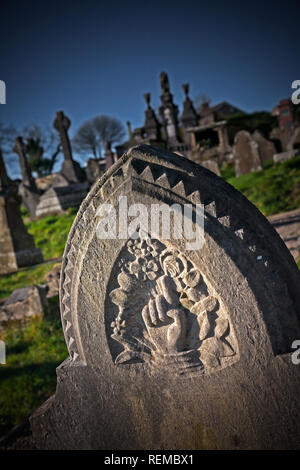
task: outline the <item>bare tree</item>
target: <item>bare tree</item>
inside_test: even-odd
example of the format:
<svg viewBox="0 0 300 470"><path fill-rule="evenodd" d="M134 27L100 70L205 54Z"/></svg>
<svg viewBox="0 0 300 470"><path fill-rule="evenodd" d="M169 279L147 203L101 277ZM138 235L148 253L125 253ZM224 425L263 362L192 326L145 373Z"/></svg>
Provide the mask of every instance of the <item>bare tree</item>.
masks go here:
<svg viewBox="0 0 300 470"><path fill-rule="evenodd" d="M84 123L77 131L73 139L74 148L77 152L82 153L91 152L95 158L101 158L105 142L108 141L113 145L121 141L125 136L124 128L121 122L117 119L104 115L100 115Z"/></svg>
<svg viewBox="0 0 300 470"><path fill-rule="evenodd" d="M32 171L37 172L38 176L43 176L52 173L59 154L61 151L61 146L57 134L48 128L42 128L35 124L25 128L23 131L23 135L26 143L26 151Z"/></svg>
<svg viewBox="0 0 300 470"><path fill-rule="evenodd" d="M194 101L195 108L198 109L205 105L209 106L211 102L211 100L206 94L202 94L198 96L197 96Z"/></svg>
<svg viewBox="0 0 300 470"><path fill-rule="evenodd" d="M94 158L98 158L101 154L101 146L99 146L99 140L95 129L93 124L93 120L89 120L82 125L77 131L74 137L72 142L74 147L74 150L80 153L92 152Z"/></svg>

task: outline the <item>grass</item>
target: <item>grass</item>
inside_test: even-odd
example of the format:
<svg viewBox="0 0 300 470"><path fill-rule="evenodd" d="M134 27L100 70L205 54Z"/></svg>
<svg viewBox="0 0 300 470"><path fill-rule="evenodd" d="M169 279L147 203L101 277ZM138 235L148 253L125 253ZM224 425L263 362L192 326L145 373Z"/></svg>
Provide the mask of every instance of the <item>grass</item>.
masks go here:
<svg viewBox="0 0 300 470"><path fill-rule="evenodd" d="M6 365L0 365L0 436L4 435L13 427L21 422L56 391L56 376L55 369L68 355L59 318L34 318L22 329L12 326L7 328L5 332L0 333L0 337L6 344Z"/></svg>
<svg viewBox="0 0 300 470"><path fill-rule="evenodd" d="M26 227L29 233L33 235L37 247L41 249L45 260L62 257L67 237L77 212L77 209L69 208L65 213L57 215L50 215L38 220L31 221L24 217ZM25 216L24 211L23 214Z"/></svg>
<svg viewBox="0 0 300 470"><path fill-rule="evenodd" d="M263 170L258 172L254 172L237 178L233 176L233 167L229 165L225 165L222 169L221 176L247 197L265 216L288 211L300 208L300 155L281 164L275 164L271 161L263 165Z"/></svg>
<svg viewBox="0 0 300 470"><path fill-rule="evenodd" d="M56 263L54 261L53 263L45 264L27 268L23 270L12 274L0 275L0 300L9 297L12 292L17 288L33 286L34 285L41 284L46 282L45 277L47 273L51 270Z"/></svg>
<svg viewBox="0 0 300 470"><path fill-rule="evenodd" d="M29 220L27 211L22 206L21 211L23 219L29 233L33 235L37 247L41 249L45 260L53 259L62 257L68 234L78 209L71 208L63 214L47 216L39 220ZM0 300L7 297L17 288L31 286L45 282L45 276L54 266L55 262L44 264L37 266L25 268L18 272L4 275L0 275Z"/></svg>

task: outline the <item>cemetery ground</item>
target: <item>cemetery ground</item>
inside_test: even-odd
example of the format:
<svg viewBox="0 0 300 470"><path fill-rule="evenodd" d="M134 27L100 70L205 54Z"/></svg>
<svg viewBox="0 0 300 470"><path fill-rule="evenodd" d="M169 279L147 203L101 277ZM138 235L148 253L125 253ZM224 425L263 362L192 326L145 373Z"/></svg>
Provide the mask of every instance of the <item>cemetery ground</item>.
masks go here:
<svg viewBox="0 0 300 470"><path fill-rule="evenodd" d="M44 311L44 318L36 317L27 322L25 326L11 325L4 331L0 331L0 338L6 342L7 365L0 366L0 438L14 426L20 423L55 391L56 379L55 369L67 356L67 350L64 339L59 317ZM221 170L221 176L245 195L265 216L269 216L284 212L300 209L300 156L280 164L265 163L262 171L234 178L234 169L228 165L224 166ZM30 221L27 212L23 210L23 219L28 230L34 237L36 246L41 249L45 260L43 264L30 268L22 269L15 273L0 276L0 301L8 297L16 288L45 283L45 276L53 267L62 256L67 237L76 213L75 209L70 209L63 214L44 217L39 220ZM53 297L50 302L58 302L58 297ZM300 270L300 260L298 266Z"/></svg>

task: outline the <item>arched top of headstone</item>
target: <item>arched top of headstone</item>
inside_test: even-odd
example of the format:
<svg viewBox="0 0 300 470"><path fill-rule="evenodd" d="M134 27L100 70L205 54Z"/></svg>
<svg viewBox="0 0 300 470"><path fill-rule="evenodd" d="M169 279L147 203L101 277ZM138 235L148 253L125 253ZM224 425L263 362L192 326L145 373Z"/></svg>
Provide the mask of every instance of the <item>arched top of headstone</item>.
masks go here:
<svg viewBox="0 0 300 470"><path fill-rule="evenodd" d="M178 155L143 145L130 149L96 182L81 206L73 225L66 245L62 269L60 295L62 321L66 340L72 360L103 367L129 367L133 370L163 370L172 374L191 375L216 372L237 363L242 367L251 367L251 355L277 356L288 352L295 337L300 337L299 314L300 308L299 273L292 257L279 236L261 213L243 196L230 185L206 169ZM125 197L129 208L134 204L143 204L149 212L154 205L168 207L174 204L181 208L188 204L194 216L202 203L204 207L204 244L199 248L187 249L186 238L166 237L159 234L142 233L134 240L127 236L104 239L98 233L104 203L120 214L120 200ZM117 224L120 233L123 217Z"/></svg>

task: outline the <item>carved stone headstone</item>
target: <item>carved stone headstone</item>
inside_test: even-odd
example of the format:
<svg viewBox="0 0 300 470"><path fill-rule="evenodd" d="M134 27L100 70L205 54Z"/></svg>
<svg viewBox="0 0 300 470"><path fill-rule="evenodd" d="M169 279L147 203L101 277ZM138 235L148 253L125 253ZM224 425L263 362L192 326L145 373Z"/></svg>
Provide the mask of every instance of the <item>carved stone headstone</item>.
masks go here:
<svg viewBox="0 0 300 470"><path fill-rule="evenodd" d="M250 133L246 131L239 131L236 135L234 140L233 155L234 160L235 164L235 173L236 177L256 171L262 170L260 158L258 150L258 145L255 140L251 137Z"/></svg>
<svg viewBox="0 0 300 470"><path fill-rule="evenodd" d="M39 201L40 196L40 192L37 188L35 181L32 175L31 169L29 163L27 159L25 145L23 141L22 137L17 137L13 150L18 156L21 169L22 178L22 182L19 186L19 192L22 197L23 203L25 207L29 212L31 217L34 217L36 214L36 208Z"/></svg>
<svg viewBox="0 0 300 470"><path fill-rule="evenodd" d="M79 163L73 160L71 146L68 134L68 130L71 124L70 119L61 111L57 111L55 119L53 125L59 134L62 146L64 156L64 160L62 168L61 173L67 180L70 184L75 183L83 182L85 179L85 175L83 170L80 166Z"/></svg>
<svg viewBox="0 0 300 470"><path fill-rule="evenodd" d="M30 419L35 444L40 449L267 449L299 447L300 421L300 368L291 362L292 342L300 337L300 273L286 246L263 215L238 192L223 180L190 160L146 146L138 146L131 149L97 181L83 203L70 232L63 260L60 291L61 315L69 356L57 370L57 392ZM142 203L150 214L154 205L189 205L194 216L199 203L204 205L204 242L201 248L187 248L186 239L139 231L135 239L127 235L105 238L99 236L100 211L106 203L116 211L118 229L123 226L120 205L126 195L128 207Z"/></svg>
<svg viewBox="0 0 300 470"><path fill-rule="evenodd" d="M272 161L274 154L277 154L275 146L273 142L265 138L260 132L256 130L253 134L252 137L258 145L258 150L261 162L263 163L271 160Z"/></svg>
<svg viewBox="0 0 300 470"><path fill-rule="evenodd" d="M0 241L0 273L2 274L15 271L20 267L28 266L40 263L44 260L40 249L36 248L34 242L33 238L27 231L22 220L20 209L21 198L18 194L18 190L17 185L8 178L1 150L0 151Z"/></svg>

